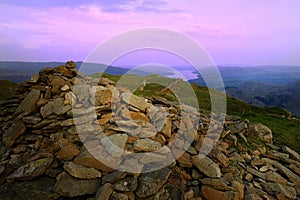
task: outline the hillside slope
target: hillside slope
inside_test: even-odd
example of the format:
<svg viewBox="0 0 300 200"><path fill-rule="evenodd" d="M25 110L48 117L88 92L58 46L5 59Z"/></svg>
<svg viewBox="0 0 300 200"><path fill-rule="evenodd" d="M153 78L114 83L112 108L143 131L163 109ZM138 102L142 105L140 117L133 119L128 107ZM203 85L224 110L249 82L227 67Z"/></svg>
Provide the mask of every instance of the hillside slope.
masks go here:
<svg viewBox="0 0 300 200"><path fill-rule="evenodd" d="M212 119L209 111L199 113L197 109L187 105L179 105L166 99L170 94L169 89L150 84L136 90L144 93L157 88L156 95L167 95L150 98L136 96L125 88L113 86L118 84L107 78L97 79L80 75L76 79L77 71L73 62L68 62L66 65L43 69L31 80L23 83L12 97L1 104L0 123L0 199L40 199L75 200L91 199L102 200L137 199L175 200L182 199L190 200L233 199L239 200L246 199L300 199L300 155L288 146L279 147L273 144L273 136L271 130L262 124L249 121L236 116L227 115L224 124ZM170 84L172 88L181 89L181 80L174 80Z"/></svg>
<svg viewBox="0 0 300 200"><path fill-rule="evenodd" d="M263 108L251 105L243 101L227 96L227 114L240 116L244 119L248 119L254 122L257 122L265 124L272 129L274 136L274 143L280 145L287 145L300 152L300 146L298 142L300 139L300 122L298 118L291 119L290 112L277 107L267 108ZM177 80L156 75L153 75L145 77L134 75L119 76L107 74L103 74L103 76L117 82L122 76L126 81L119 85L126 88L136 88L134 94L151 99L156 96L159 96L165 98L169 101L176 102L176 96L173 92L177 93L181 88L186 86L184 81L177 81L177 86L175 85L169 90L165 90L161 92L165 87L154 83L161 82L168 86ZM199 107L203 113L209 113L211 103L209 91L206 87L200 86L196 84L192 84L192 87L198 99ZM187 104L192 100L187 96L183 101ZM144 79L148 84L141 90L140 86L144 84ZM94 77L100 76L96 74L92 76Z"/></svg>

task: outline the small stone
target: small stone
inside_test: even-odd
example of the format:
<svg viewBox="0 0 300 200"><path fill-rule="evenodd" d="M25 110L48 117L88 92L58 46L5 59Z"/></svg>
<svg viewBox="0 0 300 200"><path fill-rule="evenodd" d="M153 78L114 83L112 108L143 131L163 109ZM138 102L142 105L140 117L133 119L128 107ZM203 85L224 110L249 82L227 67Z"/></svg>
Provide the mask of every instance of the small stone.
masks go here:
<svg viewBox="0 0 300 200"><path fill-rule="evenodd" d="M135 191L137 189L138 183L137 179L133 177L126 177L126 178L121 180L114 184L114 189L121 192Z"/></svg>
<svg viewBox="0 0 300 200"><path fill-rule="evenodd" d="M1 165L0 166L0 175L5 171L5 167Z"/></svg>
<svg viewBox="0 0 300 200"><path fill-rule="evenodd" d="M76 178L83 179L89 179L100 178L101 176L101 172L95 169L90 167L86 167L81 165L78 165L72 162L69 162L64 165L64 169L71 175Z"/></svg>
<svg viewBox="0 0 300 200"><path fill-rule="evenodd" d="M224 180L220 179L205 178L201 180L202 184L205 185L209 186L217 190L230 190L230 188Z"/></svg>
<svg viewBox="0 0 300 200"><path fill-rule="evenodd" d="M124 164L120 166L120 170L121 170L134 173L141 173L143 169L143 165L144 166L140 160L139 161L135 159L131 158L126 158L123 163Z"/></svg>
<svg viewBox="0 0 300 200"><path fill-rule="evenodd" d="M286 184L289 182L279 174L277 172L269 171L265 173L266 175L266 180L269 182L273 182L281 184Z"/></svg>
<svg viewBox="0 0 300 200"><path fill-rule="evenodd" d="M288 153L294 157L299 161L300 161L300 156L297 152L286 146L282 147L283 152Z"/></svg>
<svg viewBox="0 0 300 200"><path fill-rule="evenodd" d="M289 168L299 176L300 176L300 166L295 164L291 164L290 166L289 164Z"/></svg>
<svg viewBox="0 0 300 200"><path fill-rule="evenodd" d="M102 177L102 184L110 183L114 183L122 179L126 176L126 175L127 174L122 171L113 171L113 172L106 174Z"/></svg>
<svg viewBox="0 0 300 200"><path fill-rule="evenodd" d="M237 192L229 191L224 192L216 190L207 186L202 186L201 191L202 195L206 198L204 199L213 200L221 199L224 200L239 200L239 194Z"/></svg>
<svg viewBox="0 0 300 200"><path fill-rule="evenodd" d="M69 85L63 85L65 86L61 87L61 91L69 91L70 89Z"/></svg>
<svg viewBox="0 0 300 200"><path fill-rule="evenodd" d="M62 108L64 105L64 99L62 98L57 98L52 101L48 102L45 106L41 107L40 112L43 118L45 118L50 115Z"/></svg>
<svg viewBox="0 0 300 200"><path fill-rule="evenodd" d="M190 154L187 153L182 150L180 150L175 148L173 149L172 150L175 157L178 157L177 160L178 161L180 166L183 167L191 167L189 168L193 167L193 165L191 161L191 157Z"/></svg>
<svg viewBox="0 0 300 200"><path fill-rule="evenodd" d="M186 200L193 199L194 195L194 191L193 190L189 190L189 191L184 193L184 199Z"/></svg>
<svg viewBox="0 0 300 200"><path fill-rule="evenodd" d="M146 112L146 110L148 107L149 109L151 104L149 104L146 100L146 99L139 97L130 93L123 93L121 96L121 100L122 100L126 103L144 112Z"/></svg>
<svg viewBox="0 0 300 200"><path fill-rule="evenodd" d="M269 166L264 166L260 168L259 171L262 172L267 172L269 170Z"/></svg>
<svg viewBox="0 0 300 200"><path fill-rule="evenodd" d="M234 191L236 191L239 195L238 194L239 199L244 199L244 191L245 187L243 183L242 185L242 183L237 181L234 181L231 183Z"/></svg>
<svg viewBox="0 0 300 200"><path fill-rule="evenodd" d="M32 112L36 109L36 105L40 97L40 90L32 89L28 95L25 98L20 105L19 105L14 114L15 115L26 111L28 114Z"/></svg>
<svg viewBox="0 0 300 200"><path fill-rule="evenodd" d="M105 184L101 187L99 189L97 193L96 192L95 200L110 200L110 197L113 192L113 185L112 185L108 183Z"/></svg>
<svg viewBox="0 0 300 200"><path fill-rule="evenodd" d="M39 79L39 75L34 75L30 78L29 82L32 83L37 83Z"/></svg>
<svg viewBox="0 0 300 200"><path fill-rule="evenodd" d="M261 184L264 189L264 190L268 192L268 194L272 195L279 194L283 194L286 198L291 199L296 199L296 190L292 187L289 186L276 183L274 183L262 182Z"/></svg>
<svg viewBox="0 0 300 200"><path fill-rule="evenodd" d="M198 169L199 170L207 176L213 178L220 178L221 176L221 171L218 165L211 160L211 159L206 156L203 155L202 159L201 157L200 159L200 155L194 155L196 156L192 156L192 162Z"/></svg>
<svg viewBox="0 0 300 200"><path fill-rule="evenodd" d="M159 150L161 148L162 148L161 144L150 139L146 138L147 139L143 139L137 140L135 144L134 145L134 150L138 151L142 151L149 152Z"/></svg>
<svg viewBox="0 0 300 200"><path fill-rule="evenodd" d="M138 112L128 111L128 115L127 117L126 115L127 119L136 120L149 122L150 121L148 117L144 114L140 112Z"/></svg>
<svg viewBox="0 0 300 200"><path fill-rule="evenodd" d="M41 120L41 118L36 116L26 116L22 118L23 122L29 124L36 124L40 122Z"/></svg>
<svg viewBox="0 0 300 200"><path fill-rule="evenodd" d="M55 192L63 196L70 197L72 197L96 193L99 188L101 184L101 179L92 179L88 180L84 179L77 179L71 176L66 172L62 172L59 176L56 177L57 183L56 181L55 188Z"/></svg>
<svg viewBox="0 0 300 200"><path fill-rule="evenodd" d="M153 172L147 173L142 174L139 178L139 184L137 189L135 193L139 198L144 198L152 195L156 193L166 182L171 174L171 170L167 168L164 168Z"/></svg>
<svg viewBox="0 0 300 200"><path fill-rule="evenodd" d="M6 147L9 148L13 145L18 138L25 132L26 128L23 122L22 121L18 121L16 122L10 126L10 127L3 135L3 141Z"/></svg>
<svg viewBox="0 0 300 200"><path fill-rule="evenodd" d="M158 134L155 132L146 130L142 130L140 134L137 136L140 138L147 138L156 136Z"/></svg>
<svg viewBox="0 0 300 200"><path fill-rule="evenodd" d="M171 137L171 136L172 132L171 134L172 128L172 123L170 119L171 118L166 118L165 125L162 131L162 133L163 133L165 137Z"/></svg>
<svg viewBox="0 0 300 200"><path fill-rule="evenodd" d="M75 104L76 100L76 96L71 91L67 93L66 93L64 97L65 98L64 103L65 105L69 105L73 106Z"/></svg>
<svg viewBox="0 0 300 200"><path fill-rule="evenodd" d="M127 195L123 193L121 193L113 192L111 196L111 200L128 200L129 199Z"/></svg>
<svg viewBox="0 0 300 200"><path fill-rule="evenodd" d="M67 161L71 160L76 156L80 154L80 152L76 146L76 145L73 144L73 143L69 143L61 147L60 151L56 154L56 157L61 160L65 160Z"/></svg>
<svg viewBox="0 0 300 200"><path fill-rule="evenodd" d="M74 163L89 167L95 168L102 171L107 172L111 172L115 170L112 168L116 167L117 163L118 162L114 159L108 156L105 156L106 161L105 164L101 162L90 154L88 151L84 151L74 159ZM98 153L104 152L104 150L103 149L99 149Z"/></svg>
<svg viewBox="0 0 300 200"><path fill-rule="evenodd" d="M247 173L245 177L245 180L249 182L251 182L253 179L253 177L251 173Z"/></svg>
<svg viewBox="0 0 300 200"><path fill-rule="evenodd" d="M106 151L109 154L116 158L121 157L124 151L124 150L128 136L125 134L114 134L107 137L101 139L102 144L103 144Z"/></svg>
<svg viewBox="0 0 300 200"><path fill-rule="evenodd" d="M19 145L15 148L14 149L13 151L16 155L18 153L25 152L27 147L26 145L21 145L23 144Z"/></svg>
<svg viewBox="0 0 300 200"><path fill-rule="evenodd" d="M54 110L54 113L57 115L62 115L66 113L72 109L73 108L69 105L65 105L67 106L64 106L56 110Z"/></svg>
<svg viewBox="0 0 300 200"><path fill-rule="evenodd" d="M66 86L67 81L61 77L59 76L52 76L48 78L50 79L50 81L51 89L52 87L51 92L53 93L55 93L61 90L59 89L64 86L65 84Z"/></svg>
<svg viewBox="0 0 300 200"><path fill-rule="evenodd" d="M94 95L94 102L96 106L100 105L111 104L112 97L112 93L111 90L102 86L94 86L92 89L92 91Z"/></svg>
<svg viewBox="0 0 300 200"><path fill-rule="evenodd" d="M99 118L98 122L100 125L104 125L109 122L112 118L113 117L113 113L107 113L109 114L102 115L100 119Z"/></svg>

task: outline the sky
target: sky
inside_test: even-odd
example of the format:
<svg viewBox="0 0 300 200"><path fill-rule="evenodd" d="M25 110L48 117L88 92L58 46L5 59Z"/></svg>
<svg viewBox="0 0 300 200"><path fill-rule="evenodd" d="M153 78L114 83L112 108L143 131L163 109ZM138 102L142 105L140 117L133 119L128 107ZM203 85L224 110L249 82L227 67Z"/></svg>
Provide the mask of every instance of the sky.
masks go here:
<svg viewBox="0 0 300 200"><path fill-rule="evenodd" d="M214 62L219 65L295 65L300 66L300 14L299 10L300 0L253 0L249 1L241 0L183 0L76 0L0 0L0 61L51 61L84 60L97 45L114 36L130 30L148 27L154 27L170 29L186 35L195 41L204 48ZM144 56L130 56L122 61L126 64L137 61L142 64ZM165 55L161 55L162 59L171 59Z"/></svg>

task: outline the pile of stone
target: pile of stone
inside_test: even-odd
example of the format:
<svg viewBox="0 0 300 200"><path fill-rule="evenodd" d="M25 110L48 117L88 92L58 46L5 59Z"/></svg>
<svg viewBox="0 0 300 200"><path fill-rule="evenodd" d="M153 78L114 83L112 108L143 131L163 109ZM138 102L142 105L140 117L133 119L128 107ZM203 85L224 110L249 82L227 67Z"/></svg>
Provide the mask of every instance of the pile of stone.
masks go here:
<svg viewBox="0 0 300 200"><path fill-rule="evenodd" d="M272 131L264 125L252 123L234 116L227 116L223 128L222 135L207 135L208 128L215 125L209 115L200 114L192 107L173 104L160 97L146 99L134 95L124 88L116 88L113 81L106 78L96 79L84 75L78 72L73 62L68 62L63 66L43 69L28 81L22 84L13 98L0 104L0 174L0 199L88 199L92 200L119 199L175 199L207 199L245 199L249 200L280 199L300 199L300 155L288 147L279 148L272 144ZM254 144L254 149L244 148L241 143L248 144L248 136L261 138L262 144ZM203 145L213 148L207 156L200 156ZM164 163L166 167L160 168L157 163Z"/></svg>

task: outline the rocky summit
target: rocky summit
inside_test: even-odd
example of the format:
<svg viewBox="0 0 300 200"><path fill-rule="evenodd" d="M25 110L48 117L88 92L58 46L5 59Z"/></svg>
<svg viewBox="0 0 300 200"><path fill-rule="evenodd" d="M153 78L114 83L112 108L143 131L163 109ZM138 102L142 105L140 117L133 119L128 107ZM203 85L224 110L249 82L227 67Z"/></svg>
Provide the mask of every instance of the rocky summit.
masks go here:
<svg viewBox="0 0 300 200"><path fill-rule="evenodd" d="M212 134L221 127L211 119L209 114L198 113L195 108L171 103L162 97L149 99L133 95L128 89L115 87L114 82L106 78L97 79L84 75L77 71L75 64L71 61L54 68L45 68L26 82L22 83L13 97L0 103L0 199L28 200L33 199L54 199L125 200L144 199L167 200L171 199L198 200L232 199L237 200L245 199L249 200L300 199L300 155L290 147L279 147L274 145L272 131L262 124L253 123L234 116L226 116L221 135ZM208 155L201 155L203 144L212 149ZM255 138L256 144L249 138ZM164 167L157 167L162 163Z"/></svg>

